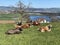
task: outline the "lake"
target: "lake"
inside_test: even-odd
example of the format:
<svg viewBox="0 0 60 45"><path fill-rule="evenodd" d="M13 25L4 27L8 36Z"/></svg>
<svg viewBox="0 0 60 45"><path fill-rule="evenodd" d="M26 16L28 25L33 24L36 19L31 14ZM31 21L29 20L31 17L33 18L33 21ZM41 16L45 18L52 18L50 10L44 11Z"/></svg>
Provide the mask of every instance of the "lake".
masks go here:
<svg viewBox="0 0 60 45"><path fill-rule="evenodd" d="M51 20L50 16L41 16L35 15L31 15L29 16L30 20L34 21L40 18L43 18L47 20L47 21L51 21Z"/></svg>

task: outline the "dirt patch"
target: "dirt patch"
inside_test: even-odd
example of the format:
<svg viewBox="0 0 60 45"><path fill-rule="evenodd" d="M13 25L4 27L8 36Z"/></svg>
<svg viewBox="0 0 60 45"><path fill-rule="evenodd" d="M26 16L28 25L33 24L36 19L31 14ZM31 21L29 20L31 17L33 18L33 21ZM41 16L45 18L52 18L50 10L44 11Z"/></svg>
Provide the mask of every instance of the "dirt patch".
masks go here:
<svg viewBox="0 0 60 45"><path fill-rule="evenodd" d="M15 21L13 20L0 20L0 24L11 23L15 23Z"/></svg>

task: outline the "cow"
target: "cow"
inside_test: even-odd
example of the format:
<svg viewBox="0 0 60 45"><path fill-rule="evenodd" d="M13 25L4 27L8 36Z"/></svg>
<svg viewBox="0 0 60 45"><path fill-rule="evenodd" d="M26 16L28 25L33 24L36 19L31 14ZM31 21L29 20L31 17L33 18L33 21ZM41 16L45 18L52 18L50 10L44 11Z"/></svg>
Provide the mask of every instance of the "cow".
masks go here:
<svg viewBox="0 0 60 45"><path fill-rule="evenodd" d="M39 27L39 29L38 30L42 32L48 31L49 33L51 30L52 25L50 23L50 25Z"/></svg>
<svg viewBox="0 0 60 45"><path fill-rule="evenodd" d="M16 29L11 29L4 33L7 34L17 34L21 33L22 29L23 28L18 28L20 29L16 28Z"/></svg>
<svg viewBox="0 0 60 45"><path fill-rule="evenodd" d="M22 23L23 22L17 22L19 23L15 24L15 29L11 29L4 33L9 34L17 34L21 33L22 29L21 27Z"/></svg>
<svg viewBox="0 0 60 45"><path fill-rule="evenodd" d="M31 24L30 26L30 23L26 23L26 24L21 25L21 28L25 29L26 28L30 28Z"/></svg>
<svg viewBox="0 0 60 45"><path fill-rule="evenodd" d="M37 21L33 21L32 24L34 26L39 26L41 24Z"/></svg>
<svg viewBox="0 0 60 45"><path fill-rule="evenodd" d="M15 24L15 28L18 28L16 29L21 28L22 22L17 22L19 23Z"/></svg>

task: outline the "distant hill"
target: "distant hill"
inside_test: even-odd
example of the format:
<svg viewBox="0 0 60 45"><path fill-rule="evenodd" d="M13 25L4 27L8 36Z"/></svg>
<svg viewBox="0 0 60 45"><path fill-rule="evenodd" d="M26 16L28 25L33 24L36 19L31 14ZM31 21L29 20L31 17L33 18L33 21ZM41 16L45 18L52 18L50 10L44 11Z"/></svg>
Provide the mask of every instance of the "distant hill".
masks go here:
<svg viewBox="0 0 60 45"><path fill-rule="evenodd" d="M14 7L10 7L4 6L0 6L0 10L12 10L16 8Z"/></svg>
<svg viewBox="0 0 60 45"><path fill-rule="evenodd" d="M32 11L41 12L51 12L54 13L52 12L60 13L60 8L27 8L24 10L28 11ZM12 7L0 6L0 14L6 14L10 13L14 13L16 12L11 12L18 8L14 7ZM54 18L56 20L60 20L60 16L55 17L57 18L53 17L52 16L52 20Z"/></svg>
<svg viewBox="0 0 60 45"><path fill-rule="evenodd" d="M16 9L14 8L16 7L10 7L4 6L0 6L0 14L7 14Z"/></svg>
<svg viewBox="0 0 60 45"><path fill-rule="evenodd" d="M26 10L34 11L45 12L60 12L60 8L30 8Z"/></svg>
<svg viewBox="0 0 60 45"><path fill-rule="evenodd" d="M60 13L60 8L26 8L25 10L31 11L35 11L44 12L56 12ZM0 12L3 11L1 12L8 11L6 12L11 11L17 9L16 7L10 7L4 6L0 6Z"/></svg>

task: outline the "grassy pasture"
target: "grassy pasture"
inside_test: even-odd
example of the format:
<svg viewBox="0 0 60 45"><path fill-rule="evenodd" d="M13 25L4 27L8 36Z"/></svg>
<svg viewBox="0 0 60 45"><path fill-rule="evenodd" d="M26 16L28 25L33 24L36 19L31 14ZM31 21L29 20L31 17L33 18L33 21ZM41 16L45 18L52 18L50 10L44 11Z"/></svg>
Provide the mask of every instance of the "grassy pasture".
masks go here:
<svg viewBox="0 0 60 45"><path fill-rule="evenodd" d="M0 14L0 20L18 20L16 19L20 17L20 14Z"/></svg>
<svg viewBox="0 0 60 45"><path fill-rule="evenodd" d="M45 32L43 33L38 31L37 28L39 27L35 26L34 26L30 28L26 29L25 28L21 34L7 35L4 33L9 29L10 29L14 28L14 24L0 24L0 45L60 45L60 22L52 22L54 23L50 23L53 25L52 30L51 32ZM41 26L44 25L48 25L46 24L41 24Z"/></svg>

